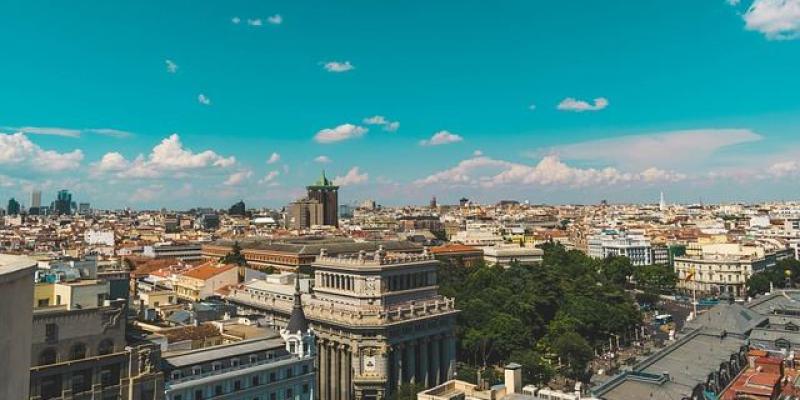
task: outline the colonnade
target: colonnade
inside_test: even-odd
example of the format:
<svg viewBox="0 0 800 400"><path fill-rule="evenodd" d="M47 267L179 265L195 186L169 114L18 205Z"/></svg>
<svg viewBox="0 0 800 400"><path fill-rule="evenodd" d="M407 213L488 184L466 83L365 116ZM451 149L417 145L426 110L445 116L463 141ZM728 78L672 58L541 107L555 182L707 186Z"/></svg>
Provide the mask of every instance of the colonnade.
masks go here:
<svg viewBox="0 0 800 400"><path fill-rule="evenodd" d="M352 377L353 373L352 364L352 352L350 346L329 341L322 340L318 340L317 345L317 384L319 400L351 400L352 396Z"/></svg>
<svg viewBox="0 0 800 400"><path fill-rule="evenodd" d="M451 335L435 335L407 341L392 346L390 352L389 377L391 390L394 391L399 386L405 383L418 383L427 388L438 385L452 378L454 373L455 363L455 337Z"/></svg>

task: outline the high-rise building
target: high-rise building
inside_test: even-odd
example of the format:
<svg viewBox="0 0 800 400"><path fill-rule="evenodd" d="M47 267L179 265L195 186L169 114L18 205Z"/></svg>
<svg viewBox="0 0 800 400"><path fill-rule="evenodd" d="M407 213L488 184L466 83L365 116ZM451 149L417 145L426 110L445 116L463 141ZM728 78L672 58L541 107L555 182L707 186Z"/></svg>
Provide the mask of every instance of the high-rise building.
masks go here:
<svg viewBox="0 0 800 400"><path fill-rule="evenodd" d="M326 178L323 170L320 178L314 183L307 187L308 198L318 201L322 205L323 225L335 226L338 227L338 191L339 187L333 184L334 183Z"/></svg>
<svg viewBox="0 0 800 400"><path fill-rule="evenodd" d="M306 229L316 225L324 225L324 209L322 204L318 201L314 199L302 199L292 202L289 206L289 215L287 227L293 229Z"/></svg>
<svg viewBox="0 0 800 400"><path fill-rule="evenodd" d="M243 216L246 215L246 207L244 202L243 201L239 201L231 206L229 209L229 215L239 216Z"/></svg>
<svg viewBox="0 0 800 400"><path fill-rule="evenodd" d="M58 215L62 215L71 214L72 210L72 197L69 191L65 189L58 191L56 200L54 203L54 208L53 212Z"/></svg>
<svg viewBox="0 0 800 400"><path fill-rule="evenodd" d="M42 192L39 190L33 190L30 195L30 199L29 214L38 215L41 208L41 198Z"/></svg>
<svg viewBox="0 0 800 400"><path fill-rule="evenodd" d="M13 198L12 198L8 200L7 211L7 215L19 215L20 213L20 207L21 209L20 203Z"/></svg>
<svg viewBox="0 0 800 400"><path fill-rule="evenodd" d="M659 207L660 211L664 211L666 209L666 205L665 201L664 194L662 191L660 194L660 198Z"/></svg>
<svg viewBox="0 0 800 400"><path fill-rule="evenodd" d="M90 203L79 203L78 209L78 213L81 215L87 215L91 213L91 208Z"/></svg>

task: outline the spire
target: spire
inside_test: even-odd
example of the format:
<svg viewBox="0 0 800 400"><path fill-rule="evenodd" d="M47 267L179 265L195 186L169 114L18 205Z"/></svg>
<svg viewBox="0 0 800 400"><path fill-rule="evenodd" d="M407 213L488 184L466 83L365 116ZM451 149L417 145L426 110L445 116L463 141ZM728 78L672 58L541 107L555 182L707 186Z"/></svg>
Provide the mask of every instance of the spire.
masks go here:
<svg viewBox="0 0 800 400"><path fill-rule="evenodd" d="M309 326L302 307L300 287L300 278L299 273L295 273L295 285L294 302L290 318L286 330L291 333L300 332L305 332L308 330Z"/></svg>

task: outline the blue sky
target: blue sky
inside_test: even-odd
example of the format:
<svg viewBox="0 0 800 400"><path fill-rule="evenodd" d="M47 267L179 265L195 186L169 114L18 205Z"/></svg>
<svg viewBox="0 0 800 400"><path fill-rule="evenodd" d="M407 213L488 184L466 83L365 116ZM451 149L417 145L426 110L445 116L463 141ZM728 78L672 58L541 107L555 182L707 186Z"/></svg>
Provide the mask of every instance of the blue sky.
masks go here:
<svg viewBox="0 0 800 400"><path fill-rule="evenodd" d="M0 64L0 200L14 195L27 203L27 191L39 187L49 200L59 188L70 188L77 198L104 207L155 207L226 206L241 198L253 206L280 206L302 195L302 188L324 169L341 184L343 201L373 198L384 204L424 203L433 195L449 203L463 196L486 202L507 198L550 203L593 203L603 199L628 202L655 201L662 189L672 201L731 201L797 198L800 112L800 0L572 1L450 1L428 2L374 1L321 2L217 1L56 2L11 0L0 5L0 34L4 58Z"/></svg>

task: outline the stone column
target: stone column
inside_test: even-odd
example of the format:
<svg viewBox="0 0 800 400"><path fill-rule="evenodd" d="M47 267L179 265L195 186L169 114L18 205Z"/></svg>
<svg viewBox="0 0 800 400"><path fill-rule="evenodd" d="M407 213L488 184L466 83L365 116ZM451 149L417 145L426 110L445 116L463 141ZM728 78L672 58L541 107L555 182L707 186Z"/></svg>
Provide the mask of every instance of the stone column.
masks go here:
<svg viewBox="0 0 800 400"><path fill-rule="evenodd" d="M315 344L315 355L314 362L316 386L316 392L315 394L316 398L312 398L312 400L320 400L320 394L319 390L321 386L321 361L320 363L321 351L320 352L321 345L319 339Z"/></svg>
<svg viewBox="0 0 800 400"><path fill-rule="evenodd" d="M455 366L456 350L456 342L454 334L448 334L446 342L447 342L448 363L447 368L447 372L446 379L448 380L452 379L455 375L455 371L456 365Z"/></svg>
<svg viewBox="0 0 800 400"><path fill-rule="evenodd" d="M338 349L336 344L332 343L328 350L332 353L330 358L331 362L331 366L329 398L331 400L339 400L339 389L341 384L339 367L340 353Z"/></svg>
<svg viewBox="0 0 800 400"><path fill-rule="evenodd" d="M348 400L349 396L350 388L350 381L349 376L350 366L348 363L348 353L347 346L343 345L339 345L340 361L340 367L339 367L341 379L340 380L341 385L340 396L340 400Z"/></svg>
<svg viewBox="0 0 800 400"><path fill-rule="evenodd" d="M406 349L407 349L407 378L408 382L412 383L416 383L416 343L412 341L408 341Z"/></svg>
<svg viewBox="0 0 800 400"><path fill-rule="evenodd" d="M396 389L402 385L404 377L404 364L403 360L405 351L404 352L405 347L402 343L395 346L396 359L397 361L395 365L397 372L397 381Z"/></svg>
<svg viewBox="0 0 800 400"><path fill-rule="evenodd" d="M433 385L438 385L442 383L441 378L441 363L440 342L441 340L439 336L434 336L431 342L431 370L432 374L431 380Z"/></svg>
<svg viewBox="0 0 800 400"><path fill-rule="evenodd" d="M320 369L319 373L320 385L318 389L320 394L320 400L329 400L328 394L329 386L328 373L329 375L328 350L328 345L326 341L322 341L320 345L319 358L320 356Z"/></svg>
<svg viewBox="0 0 800 400"><path fill-rule="evenodd" d="M420 351L420 382L426 388L430 386L429 367L429 356L428 352L429 342L429 338L425 337L419 341Z"/></svg>

